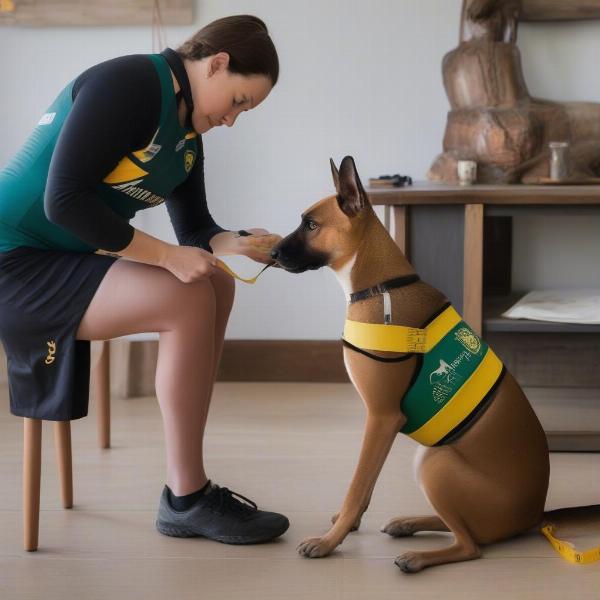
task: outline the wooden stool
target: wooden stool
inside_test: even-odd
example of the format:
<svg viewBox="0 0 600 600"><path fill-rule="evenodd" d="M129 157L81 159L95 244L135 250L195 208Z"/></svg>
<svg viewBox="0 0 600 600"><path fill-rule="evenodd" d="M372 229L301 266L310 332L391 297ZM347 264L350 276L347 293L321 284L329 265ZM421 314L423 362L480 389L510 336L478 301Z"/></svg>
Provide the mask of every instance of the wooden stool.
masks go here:
<svg viewBox="0 0 600 600"><path fill-rule="evenodd" d="M24 418L23 490L24 540L24 548L28 551L35 551L38 547L41 465L42 420L28 418ZM109 370L110 348L109 341L104 341L97 363L93 368L93 387L95 400L98 404L98 418L97 422L98 440L100 448L110 448L110 385ZM55 446L61 489L61 500L64 508L71 508L73 504L72 458L70 421L54 421Z"/></svg>

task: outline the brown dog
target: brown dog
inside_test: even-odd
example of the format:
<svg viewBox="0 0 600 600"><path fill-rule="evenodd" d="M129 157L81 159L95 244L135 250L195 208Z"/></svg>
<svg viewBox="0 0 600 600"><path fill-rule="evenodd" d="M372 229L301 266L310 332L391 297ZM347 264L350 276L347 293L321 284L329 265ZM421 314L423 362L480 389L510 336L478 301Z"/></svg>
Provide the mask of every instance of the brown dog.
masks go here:
<svg viewBox="0 0 600 600"><path fill-rule="evenodd" d="M545 434L523 391L509 372L497 360L501 372L476 408L440 442L417 450L415 471L420 485L437 515L425 517L398 517L390 521L382 530L394 537L409 536L419 531L451 531L456 538L451 546L436 551L404 553L394 561L403 572L416 572L428 566L479 558L481 545L501 540L542 524L549 479L549 457ZM347 318L354 322L384 325L384 313L388 324L422 329L448 307L449 303L441 292L418 279L413 268L378 219L361 184L352 157L345 157L339 171L331 164L337 194L319 201L302 215L302 225L273 248L272 256L280 266L294 274L328 265L336 274L349 300ZM311 558L329 555L358 525L367 507L376 481L396 435L408 422L404 413L406 396L423 365L423 352L389 352L344 343L344 361L351 380L363 399L367 412L363 443L355 473L340 512L332 518L333 526L321 537L307 539L297 547L300 554ZM428 377L432 385L449 381L456 361L448 359ZM472 351L485 343L460 322ZM468 361L472 354L462 351Z"/></svg>

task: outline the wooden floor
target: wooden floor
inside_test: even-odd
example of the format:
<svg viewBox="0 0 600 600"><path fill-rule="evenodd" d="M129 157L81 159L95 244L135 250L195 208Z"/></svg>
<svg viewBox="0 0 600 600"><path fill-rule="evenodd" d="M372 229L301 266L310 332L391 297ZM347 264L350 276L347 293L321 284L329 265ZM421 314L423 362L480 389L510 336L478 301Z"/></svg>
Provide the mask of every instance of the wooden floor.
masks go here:
<svg viewBox="0 0 600 600"><path fill-rule="evenodd" d="M27 553L22 550L21 485L22 420L9 415L6 387L0 390L0 598L8 600L27 599L128 600L245 599L434 599L596 599L600 598L600 565L574 566L560 558L541 534L532 534L485 548L482 560L432 568L415 575L404 575L392 561L404 551L433 549L450 543L449 534L420 534L413 538L393 539L379 532L379 526L393 516L431 513L412 476L413 441L399 436L384 468L360 532L351 534L331 558L310 560L297 556L295 546L305 537L322 533L340 504L356 461L362 430L362 405L349 384L263 384L219 383L216 387L206 438L207 470L215 481L255 500L260 507L284 512L292 524L280 542L246 547L229 546L201 539L175 539L162 536L154 530L155 511L164 481L164 459L161 417L155 399L149 398L113 402L113 448L102 451L97 448L93 407L89 417L73 423L75 509L61 510L50 425L45 427L39 552ZM547 507L600 503L600 454L552 454L552 477ZM581 548L600 543L600 526L576 541Z"/></svg>

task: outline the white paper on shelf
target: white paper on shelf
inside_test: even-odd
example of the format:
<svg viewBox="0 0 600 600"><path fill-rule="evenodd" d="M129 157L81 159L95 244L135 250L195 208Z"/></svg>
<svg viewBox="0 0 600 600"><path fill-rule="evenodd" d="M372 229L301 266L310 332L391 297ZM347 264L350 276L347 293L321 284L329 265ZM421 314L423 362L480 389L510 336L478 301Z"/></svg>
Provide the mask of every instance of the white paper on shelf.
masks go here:
<svg viewBox="0 0 600 600"><path fill-rule="evenodd" d="M501 316L513 319L527 319L565 323L600 324L600 288L588 289L550 290L533 291L527 294Z"/></svg>

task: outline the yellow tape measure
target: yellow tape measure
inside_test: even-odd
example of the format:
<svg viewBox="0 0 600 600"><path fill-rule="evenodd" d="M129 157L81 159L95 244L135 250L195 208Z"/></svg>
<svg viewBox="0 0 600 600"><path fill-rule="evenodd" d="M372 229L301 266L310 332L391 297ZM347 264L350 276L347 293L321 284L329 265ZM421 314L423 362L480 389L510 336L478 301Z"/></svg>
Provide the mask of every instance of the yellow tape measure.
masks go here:
<svg viewBox="0 0 600 600"><path fill-rule="evenodd" d="M243 278L236 274L229 266L219 259L217 259L217 265L223 270L236 279L249 284L254 284L258 278L268 267L272 266L273 263L266 265L255 277L251 278Z"/></svg>
<svg viewBox="0 0 600 600"><path fill-rule="evenodd" d="M585 551L577 551L572 543L556 538L553 534L555 530L555 526L549 523L540 530L547 538L558 553L566 560L574 564L589 564L600 560L600 547L593 548Z"/></svg>

